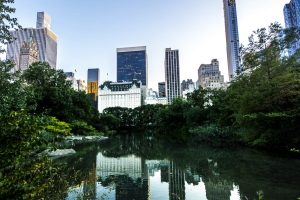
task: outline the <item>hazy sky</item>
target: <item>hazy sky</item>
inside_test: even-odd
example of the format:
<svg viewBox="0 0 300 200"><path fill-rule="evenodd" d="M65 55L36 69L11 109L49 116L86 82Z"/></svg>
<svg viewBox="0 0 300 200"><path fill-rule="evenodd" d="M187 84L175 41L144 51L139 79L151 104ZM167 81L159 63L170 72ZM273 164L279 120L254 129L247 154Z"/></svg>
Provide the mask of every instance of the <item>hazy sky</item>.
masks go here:
<svg viewBox="0 0 300 200"><path fill-rule="evenodd" d="M23 27L35 27L36 17L36 11L46 11L52 18L52 30L59 36L58 49L58 61L57 68L69 71L77 70L76 76L86 80L87 68L100 68L101 83L107 79L116 81L116 47L147 46L148 60L148 72L149 86L157 91L157 83L165 80L164 67L164 54L165 48L179 49L181 80L191 78L196 82L198 66L204 63L209 63L214 58L219 59L221 72L228 79L225 36L223 0L15 0L16 16ZM247 39L253 30L267 26L272 22L278 21L284 26L283 7L290 0L237 0L237 10L240 42L247 45Z"/></svg>

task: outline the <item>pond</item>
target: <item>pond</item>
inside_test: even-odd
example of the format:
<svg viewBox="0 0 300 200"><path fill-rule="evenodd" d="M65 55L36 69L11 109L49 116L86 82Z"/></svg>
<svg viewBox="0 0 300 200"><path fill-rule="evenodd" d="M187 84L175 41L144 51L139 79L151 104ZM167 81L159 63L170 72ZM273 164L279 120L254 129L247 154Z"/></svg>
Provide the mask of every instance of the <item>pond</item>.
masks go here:
<svg viewBox="0 0 300 200"><path fill-rule="evenodd" d="M140 138L129 136L121 136L96 144L91 144L76 147L77 155L56 160L58 164L64 164L68 166L66 173L70 174L69 186L65 194L65 200L80 199L117 199L132 200L147 199L162 200L166 199L175 200L191 200L195 199L212 200L252 200L256 199L273 200L297 200L300 196L300 159L292 156L272 154L244 148L236 148L228 149L203 146L191 147L187 145L183 146L171 145L166 142L149 137Z"/></svg>

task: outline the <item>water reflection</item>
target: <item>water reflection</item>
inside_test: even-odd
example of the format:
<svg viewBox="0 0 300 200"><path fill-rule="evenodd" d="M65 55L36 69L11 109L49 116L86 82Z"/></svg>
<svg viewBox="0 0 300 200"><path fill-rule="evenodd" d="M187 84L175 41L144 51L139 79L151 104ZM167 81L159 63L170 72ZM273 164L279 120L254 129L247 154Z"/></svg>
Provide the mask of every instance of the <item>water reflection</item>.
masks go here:
<svg viewBox="0 0 300 200"><path fill-rule="evenodd" d="M81 169L83 173L82 180L76 185L70 187L66 199L119 199L129 200L160 199L181 200L186 199L229 200L238 199L249 200L262 198L276 200L289 199L294 200L300 197L300 189L299 185L300 179L300 162L297 158L275 157L257 152L244 149L240 150L234 150L214 149L207 147L180 147L170 146L160 141L156 141L145 138L121 137L123 138L115 138L98 146L94 146L92 151L80 154L81 148L78 149L79 155L76 162L73 159L68 161L71 166L78 165L76 168Z"/></svg>

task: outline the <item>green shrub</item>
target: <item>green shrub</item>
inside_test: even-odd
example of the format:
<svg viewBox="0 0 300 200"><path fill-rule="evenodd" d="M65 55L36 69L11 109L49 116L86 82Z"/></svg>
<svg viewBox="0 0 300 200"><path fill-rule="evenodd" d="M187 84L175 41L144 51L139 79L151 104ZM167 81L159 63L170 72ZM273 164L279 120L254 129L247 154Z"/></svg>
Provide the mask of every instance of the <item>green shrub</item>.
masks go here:
<svg viewBox="0 0 300 200"><path fill-rule="evenodd" d="M216 124L207 124L209 125L205 125L194 128L190 130L192 140L197 142L201 142L216 145L220 145L237 144L241 143L241 140L240 135L237 134L237 130L231 127L221 127Z"/></svg>
<svg viewBox="0 0 300 200"><path fill-rule="evenodd" d="M95 128L83 121L73 121L70 125L72 130L71 130L73 134L77 135L90 136L100 136L104 134L102 133L97 131Z"/></svg>

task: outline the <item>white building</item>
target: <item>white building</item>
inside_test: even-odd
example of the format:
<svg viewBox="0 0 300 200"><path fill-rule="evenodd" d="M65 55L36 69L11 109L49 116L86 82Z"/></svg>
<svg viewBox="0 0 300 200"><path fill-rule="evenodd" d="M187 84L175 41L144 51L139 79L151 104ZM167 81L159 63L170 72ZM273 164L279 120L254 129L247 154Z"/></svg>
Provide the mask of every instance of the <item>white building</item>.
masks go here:
<svg viewBox="0 0 300 200"><path fill-rule="evenodd" d="M98 106L99 112L101 112L106 108L112 107L116 107L135 108L141 106L143 101L143 93L142 89L141 82L135 80L131 82L117 82L113 83L108 81L101 85L99 89L99 97Z"/></svg>
<svg viewBox="0 0 300 200"><path fill-rule="evenodd" d="M144 101L144 104L147 105L159 104L166 105L168 104L167 99L167 97L158 97L158 95L156 91L154 91L150 88L151 89L147 89L147 92L146 97Z"/></svg>
<svg viewBox="0 0 300 200"><path fill-rule="evenodd" d="M96 171L97 177L101 177L103 181L104 180L108 178L110 176L122 175L126 175L131 178L135 181L143 176L142 172L142 159L133 155L130 155L118 158L113 158L107 157L102 155L100 152L97 156L97 164Z"/></svg>

